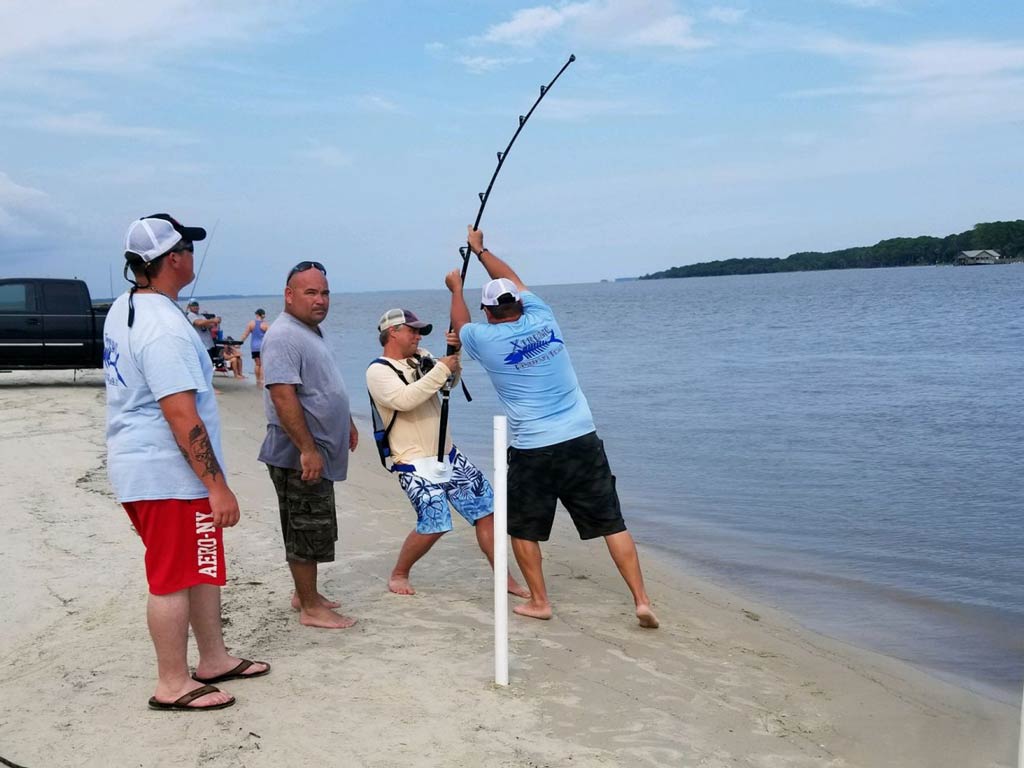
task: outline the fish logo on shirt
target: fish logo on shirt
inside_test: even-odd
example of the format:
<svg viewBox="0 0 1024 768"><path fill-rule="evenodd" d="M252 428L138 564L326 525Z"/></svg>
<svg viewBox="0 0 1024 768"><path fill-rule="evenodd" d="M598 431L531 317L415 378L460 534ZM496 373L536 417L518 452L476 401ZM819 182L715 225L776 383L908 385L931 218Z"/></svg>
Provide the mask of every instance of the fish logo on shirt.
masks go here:
<svg viewBox="0 0 1024 768"><path fill-rule="evenodd" d="M113 386L121 385L127 387L127 383L122 376L118 368L118 364L121 356L117 343L108 336L105 335L105 341L103 355L103 363L105 371L105 376L109 384Z"/></svg>
<svg viewBox="0 0 1024 768"><path fill-rule="evenodd" d="M524 361L537 357L543 353L553 344L565 344L561 339L556 338L554 330L550 330L550 337L544 338L540 333L541 339L535 335L523 341L512 340L512 352L504 357L504 362L508 365L518 365Z"/></svg>

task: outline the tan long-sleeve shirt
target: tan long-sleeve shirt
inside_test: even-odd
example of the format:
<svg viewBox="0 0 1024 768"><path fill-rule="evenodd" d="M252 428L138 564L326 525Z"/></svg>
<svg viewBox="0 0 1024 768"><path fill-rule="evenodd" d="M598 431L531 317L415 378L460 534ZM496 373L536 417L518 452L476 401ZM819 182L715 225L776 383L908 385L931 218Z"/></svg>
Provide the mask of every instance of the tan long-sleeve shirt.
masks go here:
<svg viewBox="0 0 1024 768"><path fill-rule="evenodd" d="M430 372L417 380L418 370L409 361L383 357L400 371L408 384L402 382L393 370L379 363L370 364L366 372L367 388L377 407L385 427L390 423L393 414L398 414L389 434L389 442L394 463L406 463L414 459L436 455L440 418L440 400L437 394L451 373L444 363L437 362ZM450 429L446 437L445 454L450 451L452 443ZM425 356L430 354L421 349L418 353Z"/></svg>

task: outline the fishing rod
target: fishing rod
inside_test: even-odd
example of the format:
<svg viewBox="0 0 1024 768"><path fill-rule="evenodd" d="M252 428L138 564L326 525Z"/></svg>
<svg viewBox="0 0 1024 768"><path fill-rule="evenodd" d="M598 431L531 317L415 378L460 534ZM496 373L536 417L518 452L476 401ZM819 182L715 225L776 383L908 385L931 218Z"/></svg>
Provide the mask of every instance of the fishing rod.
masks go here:
<svg viewBox="0 0 1024 768"><path fill-rule="evenodd" d="M194 296L209 249L214 235L218 225L219 225L219 219L217 219L207 239L201 260L200 266L192 283L192 289L189 298L190 303Z"/></svg>
<svg viewBox="0 0 1024 768"><path fill-rule="evenodd" d="M512 147L531 116L546 94L569 66L576 58L573 53L547 85L541 85L539 96L525 115L519 115L517 128L504 151L497 151L497 165L484 192L479 193L480 205L473 226L474 232L478 229L495 181ZM441 390L442 397L437 457L438 463L443 463L448 419L450 394L452 386L451 376ZM461 282L464 283L472 252L468 240L466 245L459 248L459 252L462 259ZM456 348L449 344L446 349L446 355L453 355ZM449 332L453 331L453 325L449 325Z"/></svg>

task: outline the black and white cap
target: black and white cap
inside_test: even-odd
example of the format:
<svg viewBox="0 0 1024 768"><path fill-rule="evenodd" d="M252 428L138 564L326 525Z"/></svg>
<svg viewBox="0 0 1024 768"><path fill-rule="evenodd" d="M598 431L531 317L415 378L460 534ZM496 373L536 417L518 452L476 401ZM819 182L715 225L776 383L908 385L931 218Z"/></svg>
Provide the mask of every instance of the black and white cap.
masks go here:
<svg viewBox="0 0 1024 768"><path fill-rule="evenodd" d="M129 227L126 237L125 254L126 258L135 256L146 262L150 262L164 255L183 240L193 242L205 239L207 231L200 227L185 227L165 212L145 217L133 222Z"/></svg>

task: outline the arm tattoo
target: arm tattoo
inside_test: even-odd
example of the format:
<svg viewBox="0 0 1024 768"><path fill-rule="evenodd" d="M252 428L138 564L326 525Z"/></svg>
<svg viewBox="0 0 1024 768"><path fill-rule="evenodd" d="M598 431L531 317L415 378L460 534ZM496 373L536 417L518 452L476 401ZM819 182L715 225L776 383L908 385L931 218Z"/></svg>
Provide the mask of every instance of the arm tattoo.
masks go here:
<svg viewBox="0 0 1024 768"><path fill-rule="evenodd" d="M208 475L213 478L222 472L214 452L207 432L201 423L194 426L189 433L189 441L191 452L190 458L203 466L203 475Z"/></svg>

